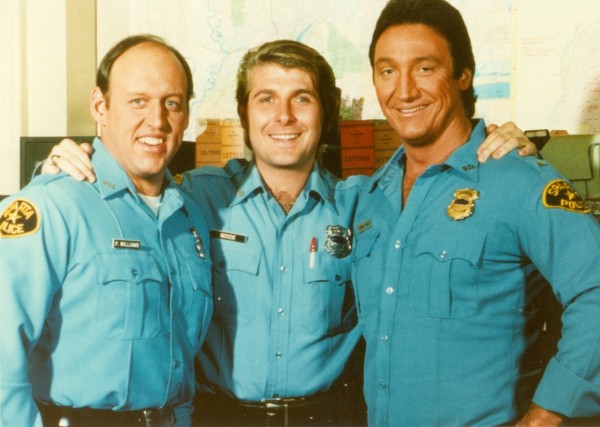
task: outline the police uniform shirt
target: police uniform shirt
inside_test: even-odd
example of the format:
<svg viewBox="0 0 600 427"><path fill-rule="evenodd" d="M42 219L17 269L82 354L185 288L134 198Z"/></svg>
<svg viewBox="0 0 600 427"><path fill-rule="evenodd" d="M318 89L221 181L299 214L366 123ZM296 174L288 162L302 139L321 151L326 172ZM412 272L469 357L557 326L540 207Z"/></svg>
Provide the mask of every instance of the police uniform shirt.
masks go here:
<svg viewBox="0 0 600 427"><path fill-rule="evenodd" d="M140 198L126 173L108 153L100 140L95 139L92 163L98 178L95 184L78 182L67 176L39 176L20 192L0 204L0 415L2 425L42 425L34 400L64 406L119 410L132 410L181 404L191 401L194 389L194 357L205 335L212 311L208 228L201 212L190 198L182 192L169 176L157 217Z"/></svg>
<svg viewBox="0 0 600 427"><path fill-rule="evenodd" d="M370 426L495 425L512 421L526 410L528 385L538 406L572 417L600 414L600 268L600 228L575 191L550 165L533 157L521 158L512 152L501 160L478 164L476 150L485 136L484 122L478 123L468 143L457 149L445 163L429 167L417 180L403 209L401 190L404 154L402 148L365 186L360 196L355 221L356 244L353 277L356 284L359 319L367 341L365 387ZM551 283L555 296L565 308L559 349L548 365L539 386L527 382L544 368L526 361L536 337L541 333L544 293L547 288L537 270Z"/></svg>
<svg viewBox="0 0 600 427"><path fill-rule="evenodd" d="M244 400L253 401L283 397L302 397L326 390L338 378L359 338L352 290L350 282L351 238L348 234L359 188L360 178L341 183L329 173L314 168L291 211L286 215L276 200L267 190L254 163L232 159L224 168L205 167L186 173L182 184L204 210L210 227L215 310L200 360L203 375L199 386Z"/></svg>

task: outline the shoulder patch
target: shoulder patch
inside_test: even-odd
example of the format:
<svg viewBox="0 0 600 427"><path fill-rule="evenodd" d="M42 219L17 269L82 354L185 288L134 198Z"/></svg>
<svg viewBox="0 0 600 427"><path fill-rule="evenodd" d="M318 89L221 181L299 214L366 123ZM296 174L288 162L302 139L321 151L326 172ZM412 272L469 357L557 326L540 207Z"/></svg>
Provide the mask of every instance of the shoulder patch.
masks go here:
<svg viewBox="0 0 600 427"><path fill-rule="evenodd" d="M17 237L21 237L34 234L38 231L40 222L40 216L37 207L30 201L23 199L16 199L4 210L0 216L0 237L4 238Z"/></svg>
<svg viewBox="0 0 600 427"><path fill-rule="evenodd" d="M589 213L591 209L572 186L567 181L559 179L549 182L544 189L542 198L543 204L546 208L556 208L579 213Z"/></svg>

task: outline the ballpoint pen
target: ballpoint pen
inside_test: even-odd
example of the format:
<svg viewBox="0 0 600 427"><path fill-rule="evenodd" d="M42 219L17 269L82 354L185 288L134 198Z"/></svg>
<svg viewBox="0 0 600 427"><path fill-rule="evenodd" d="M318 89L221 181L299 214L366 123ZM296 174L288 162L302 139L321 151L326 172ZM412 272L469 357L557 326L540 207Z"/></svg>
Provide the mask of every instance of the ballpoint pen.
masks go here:
<svg viewBox="0 0 600 427"><path fill-rule="evenodd" d="M316 237L312 237L310 245L309 264L309 268L314 268L315 259L315 255L317 250L317 241Z"/></svg>

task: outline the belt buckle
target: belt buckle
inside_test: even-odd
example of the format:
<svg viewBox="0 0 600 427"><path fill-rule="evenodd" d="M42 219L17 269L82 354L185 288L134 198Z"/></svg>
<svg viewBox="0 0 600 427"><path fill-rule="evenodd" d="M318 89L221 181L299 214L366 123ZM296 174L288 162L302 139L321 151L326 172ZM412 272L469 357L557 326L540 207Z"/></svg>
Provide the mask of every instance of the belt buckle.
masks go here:
<svg viewBox="0 0 600 427"><path fill-rule="evenodd" d="M278 409L287 408L289 407L289 403L282 399L280 400L270 400L265 402L265 407L268 409Z"/></svg>
<svg viewBox="0 0 600 427"><path fill-rule="evenodd" d="M152 410L144 410L142 411L144 418L145 426L148 427L152 427L155 420L154 419L154 411Z"/></svg>
<svg viewBox="0 0 600 427"><path fill-rule="evenodd" d="M268 417L272 417L276 416L276 412L272 411L278 410L282 410L283 414L283 427L289 427L289 414L288 410L289 406L289 402L284 399L279 399L277 400L270 400L265 402L266 414Z"/></svg>
<svg viewBox="0 0 600 427"><path fill-rule="evenodd" d="M142 411L144 417L145 427L169 426L173 425L172 415L170 411L159 408L160 409L148 409Z"/></svg>

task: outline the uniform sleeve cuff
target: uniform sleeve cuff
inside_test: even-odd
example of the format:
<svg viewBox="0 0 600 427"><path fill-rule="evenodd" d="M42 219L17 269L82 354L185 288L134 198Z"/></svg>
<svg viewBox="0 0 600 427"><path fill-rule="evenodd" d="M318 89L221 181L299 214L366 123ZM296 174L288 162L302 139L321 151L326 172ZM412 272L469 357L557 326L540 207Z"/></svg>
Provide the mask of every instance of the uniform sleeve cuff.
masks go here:
<svg viewBox="0 0 600 427"><path fill-rule="evenodd" d="M570 418L594 416L600 414L600 388L588 381L578 376L563 365L554 358L549 363L533 399L534 403L547 410L559 413Z"/></svg>

